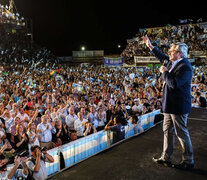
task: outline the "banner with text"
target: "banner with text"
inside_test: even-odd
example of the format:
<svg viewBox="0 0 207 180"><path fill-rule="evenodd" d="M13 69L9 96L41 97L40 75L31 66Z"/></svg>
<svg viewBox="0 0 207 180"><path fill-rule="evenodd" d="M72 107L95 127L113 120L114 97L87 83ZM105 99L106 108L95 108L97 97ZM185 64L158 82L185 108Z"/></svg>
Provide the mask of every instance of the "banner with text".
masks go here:
<svg viewBox="0 0 207 180"><path fill-rule="evenodd" d="M104 57L104 65L107 66L119 66L123 65L123 57L118 57L114 58L110 57Z"/></svg>
<svg viewBox="0 0 207 180"><path fill-rule="evenodd" d="M134 61L135 65L137 63L160 63L160 61L156 58L153 56L134 56Z"/></svg>

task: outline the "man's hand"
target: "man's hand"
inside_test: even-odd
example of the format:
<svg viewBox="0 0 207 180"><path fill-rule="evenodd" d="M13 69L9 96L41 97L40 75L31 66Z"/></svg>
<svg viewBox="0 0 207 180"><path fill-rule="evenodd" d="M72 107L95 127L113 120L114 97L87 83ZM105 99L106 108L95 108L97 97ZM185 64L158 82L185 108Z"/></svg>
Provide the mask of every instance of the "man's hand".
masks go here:
<svg viewBox="0 0 207 180"><path fill-rule="evenodd" d="M147 35L146 35L142 37L143 41L150 50L151 50L155 47L151 44L151 42L148 37Z"/></svg>
<svg viewBox="0 0 207 180"><path fill-rule="evenodd" d="M14 160L15 167L16 165L18 167L20 165L21 159L20 157L16 156Z"/></svg>
<svg viewBox="0 0 207 180"><path fill-rule="evenodd" d="M37 132L40 133L43 131L40 129L38 129Z"/></svg>
<svg viewBox="0 0 207 180"><path fill-rule="evenodd" d="M6 142L3 146L2 148L5 149L9 148L8 147L8 142Z"/></svg>
<svg viewBox="0 0 207 180"><path fill-rule="evenodd" d="M55 125L55 122L53 121L52 120L51 125L54 129Z"/></svg>
<svg viewBox="0 0 207 180"><path fill-rule="evenodd" d="M166 71L168 71L166 67L165 66L161 66L160 68L160 72L163 73Z"/></svg>
<svg viewBox="0 0 207 180"><path fill-rule="evenodd" d="M29 136L30 139L33 135L32 132Z"/></svg>
<svg viewBox="0 0 207 180"><path fill-rule="evenodd" d="M26 163L27 159L27 157L21 157L21 159L22 163Z"/></svg>
<svg viewBox="0 0 207 180"><path fill-rule="evenodd" d="M91 124L92 123L87 123L86 128L90 128Z"/></svg>
<svg viewBox="0 0 207 180"><path fill-rule="evenodd" d="M67 124L65 123L63 123L63 126L66 131L67 129Z"/></svg>
<svg viewBox="0 0 207 180"><path fill-rule="evenodd" d="M26 142L27 138L25 134L24 135L23 133L23 138Z"/></svg>
<svg viewBox="0 0 207 180"><path fill-rule="evenodd" d="M42 153L39 148L36 148L36 154L37 158L40 158Z"/></svg>

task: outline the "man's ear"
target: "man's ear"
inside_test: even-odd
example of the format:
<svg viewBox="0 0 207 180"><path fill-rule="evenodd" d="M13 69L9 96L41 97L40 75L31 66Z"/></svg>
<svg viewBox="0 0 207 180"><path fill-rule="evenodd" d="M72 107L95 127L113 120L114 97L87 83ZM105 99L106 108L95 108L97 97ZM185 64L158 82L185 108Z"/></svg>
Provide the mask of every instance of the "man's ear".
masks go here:
<svg viewBox="0 0 207 180"><path fill-rule="evenodd" d="M183 58L182 57L182 52L178 52L180 58L179 59Z"/></svg>

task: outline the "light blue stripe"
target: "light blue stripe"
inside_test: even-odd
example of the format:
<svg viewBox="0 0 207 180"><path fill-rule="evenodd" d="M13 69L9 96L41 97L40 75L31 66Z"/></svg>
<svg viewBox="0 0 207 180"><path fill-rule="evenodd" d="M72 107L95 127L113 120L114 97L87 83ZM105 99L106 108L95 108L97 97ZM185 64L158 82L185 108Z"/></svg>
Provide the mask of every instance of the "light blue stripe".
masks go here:
<svg viewBox="0 0 207 180"><path fill-rule="evenodd" d="M134 135L134 129L132 129L128 131L125 133L125 139Z"/></svg>
<svg viewBox="0 0 207 180"><path fill-rule="evenodd" d="M91 148L76 155L75 156L75 163L76 163L92 155L97 153L98 152L107 148L107 142L105 142L103 143L98 145L93 147L94 148Z"/></svg>
<svg viewBox="0 0 207 180"><path fill-rule="evenodd" d="M58 163L55 163L54 165L47 167L47 175L50 175L54 173L58 172Z"/></svg>
<svg viewBox="0 0 207 180"><path fill-rule="evenodd" d="M66 159L65 160L65 167L68 167L74 164L75 162L74 156Z"/></svg>
<svg viewBox="0 0 207 180"><path fill-rule="evenodd" d="M154 125L154 121L151 122L147 124L143 125L142 126L144 130L145 130L153 126Z"/></svg>

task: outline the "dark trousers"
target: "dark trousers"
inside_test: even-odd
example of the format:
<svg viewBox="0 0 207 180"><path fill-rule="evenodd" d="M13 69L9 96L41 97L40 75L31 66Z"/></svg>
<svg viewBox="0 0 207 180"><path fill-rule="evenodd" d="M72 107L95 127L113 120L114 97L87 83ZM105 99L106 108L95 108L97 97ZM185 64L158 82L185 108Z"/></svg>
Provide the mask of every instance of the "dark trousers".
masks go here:
<svg viewBox="0 0 207 180"><path fill-rule="evenodd" d="M179 115L164 113L164 118L163 127L164 137L163 148L162 159L172 162L171 161L173 151L174 143L174 135L176 135L181 145L182 151L182 161L188 163L194 163L193 155L193 151L190 136L187 127L187 120L188 114Z"/></svg>

